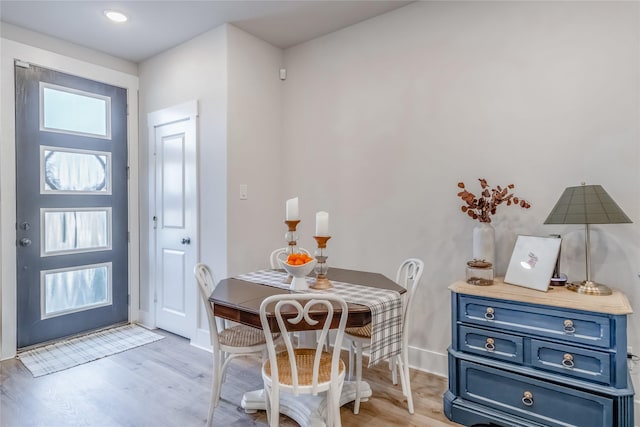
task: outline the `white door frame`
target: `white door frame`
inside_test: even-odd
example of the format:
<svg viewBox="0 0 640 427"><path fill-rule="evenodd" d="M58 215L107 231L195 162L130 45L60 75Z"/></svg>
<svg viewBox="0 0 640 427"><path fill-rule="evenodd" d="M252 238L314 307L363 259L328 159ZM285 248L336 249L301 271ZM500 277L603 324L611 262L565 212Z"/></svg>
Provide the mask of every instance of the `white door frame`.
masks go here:
<svg viewBox="0 0 640 427"><path fill-rule="evenodd" d="M156 157L154 153L155 142L155 127L159 125L187 120L191 121L196 141L196 160L199 152L198 144L197 129L198 105L196 99L181 104L153 112L148 114L148 121L147 125L148 131L148 168L149 186L148 191L149 205L148 233L149 238L148 253L148 281L149 285L147 305L148 309L144 314L144 324L152 328L156 328L156 296L157 292L156 277L156 246L157 242L156 229L153 213L156 209ZM199 206L195 206L196 217L195 232L192 238L196 253L196 259L199 260L199 210ZM194 312L192 317L193 321L191 337L192 341L196 336L199 313L197 309L199 300L196 293L196 297L192 304ZM199 194L199 179L196 171L196 190ZM200 199L197 195L196 202Z"/></svg>
<svg viewBox="0 0 640 427"><path fill-rule="evenodd" d="M128 185L129 203L128 221L130 234L129 255L129 322L137 322L139 315L139 207L138 178L139 174L138 153L138 77L133 75L107 68L10 40L2 38L0 54L0 74L2 78L0 84L0 149L3 153L0 157L0 237L0 270L1 274L0 299L1 310L0 327L0 360L12 358L16 356L17 332L16 257L16 207L15 178L15 125L14 58L51 69L122 87L127 89L128 115L128 157L130 176Z"/></svg>

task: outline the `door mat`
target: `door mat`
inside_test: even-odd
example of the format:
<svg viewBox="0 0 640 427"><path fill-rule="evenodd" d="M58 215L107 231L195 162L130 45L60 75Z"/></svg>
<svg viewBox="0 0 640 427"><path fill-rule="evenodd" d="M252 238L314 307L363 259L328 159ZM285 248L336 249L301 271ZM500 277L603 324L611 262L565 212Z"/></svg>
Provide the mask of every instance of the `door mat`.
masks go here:
<svg viewBox="0 0 640 427"><path fill-rule="evenodd" d="M123 326L100 331L83 336L51 344L19 353L18 358L28 369L32 373L33 377L37 377L64 370L108 356L159 340L165 337L136 325Z"/></svg>

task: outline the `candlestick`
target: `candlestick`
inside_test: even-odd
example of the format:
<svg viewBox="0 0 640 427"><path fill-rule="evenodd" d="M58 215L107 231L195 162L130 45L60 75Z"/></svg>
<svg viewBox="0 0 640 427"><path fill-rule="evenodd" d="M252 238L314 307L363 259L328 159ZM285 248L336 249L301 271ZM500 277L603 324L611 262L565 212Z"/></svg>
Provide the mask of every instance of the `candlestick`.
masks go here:
<svg viewBox="0 0 640 427"><path fill-rule="evenodd" d="M287 258L291 254L299 252L297 244L298 235L296 231L297 226L300 220L285 220L284 223L288 226L288 230L285 234L285 238L288 243L286 251ZM293 278L290 274L289 274L283 283L291 283Z"/></svg>
<svg viewBox="0 0 640 427"><path fill-rule="evenodd" d="M288 246L286 251L287 255L298 252L297 242L298 236L296 229L299 222L300 224L300 220L284 220L285 224L288 226L288 230L285 234L285 238L288 242Z"/></svg>
<svg viewBox="0 0 640 427"><path fill-rule="evenodd" d="M299 210L298 197L290 199L289 198L286 202L286 217L285 215L286 220L299 220Z"/></svg>
<svg viewBox="0 0 640 427"><path fill-rule="evenodd" d="M329 236L329 213L322 211L316 213L316 236Z"/></svg>
<svg viewBox="0 0 640 427"><path fill-rule="evenodd" d="M328 269L326 261L328 257L326 246L327 241L332 237L328 236L313 236L317 243L317 248L314 254L317 261L315 268L316 276L315 282L310 285L311 288L316 289L328 289L333 287L332 283L326 276Z"/></svg>

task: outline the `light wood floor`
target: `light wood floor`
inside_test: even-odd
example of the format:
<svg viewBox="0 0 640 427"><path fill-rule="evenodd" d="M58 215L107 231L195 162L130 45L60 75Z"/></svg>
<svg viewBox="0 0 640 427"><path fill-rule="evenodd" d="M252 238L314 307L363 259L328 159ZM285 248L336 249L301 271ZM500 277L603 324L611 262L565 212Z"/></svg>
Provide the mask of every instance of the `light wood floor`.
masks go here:
<svg viewBox="0 0 640 427"><path fill-rule="evenodd" d="M205 424L208 405L211 371L211 353L190 346L187 340L159 330L165 339L68 370L36 378L16 359L0 362L0 426L7 427L44 426L49 427L92 426L106 427L113 426L197 426ZM392 386L386 363L372 369L363 369L363 376L372 386L373 396L368 402L362 402L360 415L353 415L353 403L343 406L341 412L343 426L418 426L437 427L458 425L447 420L442 411L442 396L447 386L446 379L412 370L411 377L415 409L415 415L408 414L400 386ZM258 361L237 359L230 364L227 380L222 387L222 399L215 413L214 425L227 427L246 426L267 426L265 411L247 415L239 406L243 391L262 388ZM298 426L294 421L281 415L281 426Z"/></svg>

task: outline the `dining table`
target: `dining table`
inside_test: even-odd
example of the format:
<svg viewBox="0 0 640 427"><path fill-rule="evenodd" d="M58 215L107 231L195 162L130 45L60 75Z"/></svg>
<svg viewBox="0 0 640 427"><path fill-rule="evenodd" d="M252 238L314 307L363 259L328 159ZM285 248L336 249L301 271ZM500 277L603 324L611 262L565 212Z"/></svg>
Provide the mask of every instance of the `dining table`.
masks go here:
<svg viewBox="0 0 640 427"><path fill-rule="evenodd" d="M399 340L395 338L400 336L401 319L402 297L406 290L394 281L379 273L338 268L331 268L326 276L333 284L332 288L325 290L308 289L303 292L328 293L336 293L344 297L349 310L346 328L361 327L370 323L374 325L392 320L394 323L381 328L373 337L380 335L378 346L372 338L372 348L376 348L377 361L384 360L399 350ZM209 298L209 302L213 304L215 316L227 320L261 329L260 307L263 300L272 295L298 292L289 289L286 271L269 269L242 274L221 280ZM280 412L290 417L301 425L322 425L325 411L324 399L319 396L295 396L284 393L280 397ZM265 409L264 389L245 392L241 402L241 406L248 414ZM344 381L340 402L341 406L356 399L356 382ZM301 340L307 344L315 341L315 330L319 327L302 322L297 326L302 335ZM365 380L359 384L361 400L366 401L373 394L369 385ZM277 322L274 313L267 313L267 319L274 331L278 330ZM332 324L337 325L341 312L335 312ZM314 278L310 276L307 280L312 286ZM393 310L389 309L389 303L393 306Z"/></svg>

